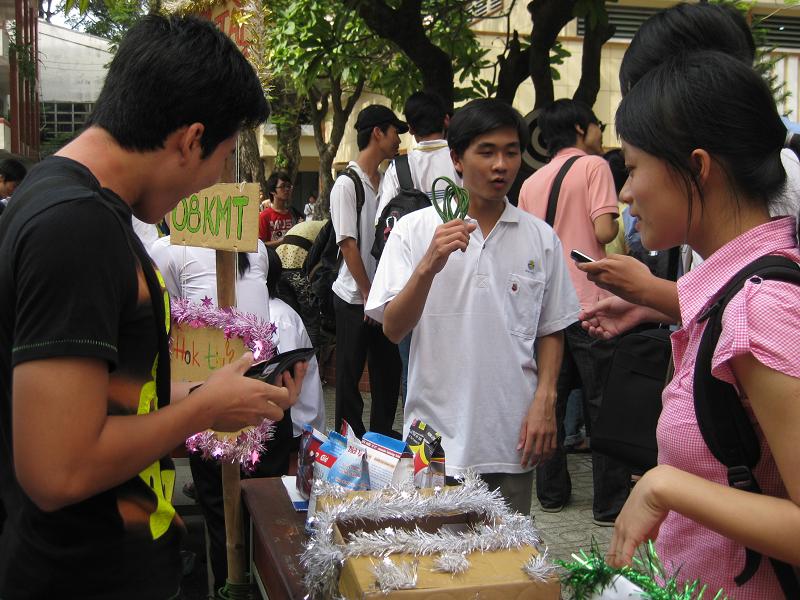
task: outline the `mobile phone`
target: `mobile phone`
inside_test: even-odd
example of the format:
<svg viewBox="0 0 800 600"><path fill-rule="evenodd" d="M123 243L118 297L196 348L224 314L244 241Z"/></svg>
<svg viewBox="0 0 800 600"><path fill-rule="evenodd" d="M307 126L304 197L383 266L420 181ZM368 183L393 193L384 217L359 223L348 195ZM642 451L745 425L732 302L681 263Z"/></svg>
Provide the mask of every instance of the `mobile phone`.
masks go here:
<svg viewBox="0 0 800 600"><path fill-rule="evenodd" d="M258 379L267 383L275 385L279 385L283 373L291 369L299 362L308 362L315 354L315 348L299 348L293 350L278 354L267 361L256 364L252 366L245 372L245 376Z"/></svg>
<svg viewBox="0 0 800 600"><path fill-rule="evenodd" d="M570 257L576 262L583 263L593 262L596 260L577 250L573 249L570 253Z"/></svg>

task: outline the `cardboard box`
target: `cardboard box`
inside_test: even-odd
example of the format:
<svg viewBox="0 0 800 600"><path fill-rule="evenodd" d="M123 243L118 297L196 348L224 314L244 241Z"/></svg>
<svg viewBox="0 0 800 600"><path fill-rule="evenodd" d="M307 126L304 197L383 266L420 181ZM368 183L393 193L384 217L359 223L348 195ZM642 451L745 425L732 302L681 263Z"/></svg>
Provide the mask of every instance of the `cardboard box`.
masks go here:
<svg viewBox="0 0 800 600"><path fill-rule="evenodd" d="M532 556L539 554L534 547L483 553L473 552L467 556L471 566L463 574L455 575L433 571L434 556L415 557L401 554L392 554L391 558L396 564L417 561L417 588L410 590L399 590L384 594L377 588L372 566L382 559L366 556L347 559L342 568L339 581L339 593L348 600L561 600L560 583L556 576L546 582L535 582L521 568ZM434 516L412 522L392 521L337 525L334 540L343 544L352 530L373 531L384 527L409 528L418 527L425 531L435 531L443 527L459 529L467 527L481 519L478 514L452 514Z"/></svg>

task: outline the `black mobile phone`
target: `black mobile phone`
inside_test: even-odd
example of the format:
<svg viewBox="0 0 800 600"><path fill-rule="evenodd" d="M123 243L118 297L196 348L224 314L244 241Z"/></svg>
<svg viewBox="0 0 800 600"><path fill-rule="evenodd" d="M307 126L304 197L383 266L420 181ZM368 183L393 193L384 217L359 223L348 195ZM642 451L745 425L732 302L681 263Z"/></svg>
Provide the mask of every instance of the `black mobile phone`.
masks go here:
<svg viewBox="0 0 800 600"><path fill-rule="evenodd" d="M255 378L274 385L279 385L283 373L293 368L296 363L309 361L315 354L315 348L300 348L293 350L278 354L267 361L256 364L251 367L245 372L245 376Z"/></svg>
<svg viewBox="0 0 800 600"><path fill-rule="evenodd" d="M577 250L573 249L570 253L570 257L577 262L584 263L593 262L596 260Z"/></svg>

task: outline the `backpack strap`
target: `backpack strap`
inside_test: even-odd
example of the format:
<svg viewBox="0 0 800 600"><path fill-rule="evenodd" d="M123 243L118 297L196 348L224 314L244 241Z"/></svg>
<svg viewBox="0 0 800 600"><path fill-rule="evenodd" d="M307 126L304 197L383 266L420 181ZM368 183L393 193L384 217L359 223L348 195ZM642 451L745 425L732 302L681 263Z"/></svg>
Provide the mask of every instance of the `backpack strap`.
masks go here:
<svg viewBox="0 0 800 600"><path fill-rule="evenodd" d="M358 173L353 168L349 167L341 172L341 174L351 179L354 185L356 196L356 210L357 232L357 244L360 249L360 227L361 213L365 200L365 193L362 181Z"/></svg>
<svg viewBox="0 0 800 600"><path fill-rule="evenodd" d="M552 184L549 196L545 220L546 223L552 227L554 222L558 200L562 183L567 173L573 165L581 156L575 156L568 159L562 166L558 172Z"/></svg>
<svg viewBox="0 0 800 600"><path fill-rule="evenodd" d="M307 251L311 249L313 242L308 239L298 235L290 234L292 235L284 235L282 239L282 243L297 246Z"/></svg>
<svg viewBox="0 0 800 600"><path fill-rule="evenodd" d="M398 181L401 189L409 191L416 189L413 183L413 181L407 154L402 154L397 156L394 160Z"/></svg>
<svg viewBox="0 0 800 600"><path fill-rule="evenodd" d="M711 374L712 360L722 329L722 318L725 308L732 298L741 290L748 279L754 278L784 281L800 285L800 266L787 258L773 255L761 257L743 268L716 294L713 302L698 316L698 323L708 320L699 345L694 373L694 403L698 426L705 442L711 452L727 469L728 484L732 487L754 493L762 493L752 471L760 459L760 444L747 414L734 387L716 378ZM777 559L770 559L781 586L788 597L800 597L800 586L792 568ZM742 585L754 575L760 564L761 554L746 547L746 561L742 571L735 579L736 585Z"/></svg>

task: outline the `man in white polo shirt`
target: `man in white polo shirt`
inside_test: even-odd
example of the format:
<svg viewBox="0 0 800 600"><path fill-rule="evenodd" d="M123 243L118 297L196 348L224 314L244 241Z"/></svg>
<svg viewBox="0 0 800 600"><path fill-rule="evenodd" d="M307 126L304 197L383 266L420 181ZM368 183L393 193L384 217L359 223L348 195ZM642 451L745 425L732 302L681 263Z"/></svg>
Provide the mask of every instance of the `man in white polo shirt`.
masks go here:
<svg viewBox="0 0 800 600"><path fill-rule="evenodd" d="M499 489L515 511L530 514L534 465L554 450L556 439L555 412L556 384L563 348L563 329L576 320L579 308L557 237L543 222L511 205L505 197L520 167L521 149L529 134L519 112L500 101L486 99L473 101L456 112L449 125L448 140L454 163L470 196L467 217L443 223L433 207L419 210L398 221L384 250L366 307L367 315L383 322L386 336L397 341L413 330L404 429L417 417L442 434L449 475L459 475L469 468L479 472L491 487Z"/></svg>
<svg viewBox="0 0 800 600"><path fill-rule="evenodd" d="M366 430L362 421L363 401L358 386L364 366L368 361L371 395L370 430L391 436L399 394L401 366L397 346L386 338L378 324L365 317L363 307L369 294L377 263L370 253L375 233L374 223L381 177L378 167L383 161L396 156L400 143L399 134L407 132L409 127L388 108L380 105L372 105L361 110L356 119L358 157L347 166L357 174L363 193L363 205L358 216L356 183L346 175L338 177L331 191L330 199L331 219L343 260L337 278L332 287L336 320L336 383L335 424L337 431L345 419L360 438Z"/></svg>

